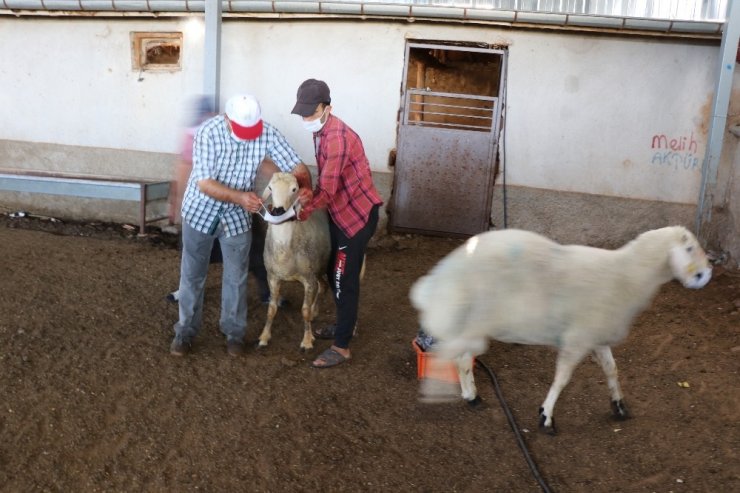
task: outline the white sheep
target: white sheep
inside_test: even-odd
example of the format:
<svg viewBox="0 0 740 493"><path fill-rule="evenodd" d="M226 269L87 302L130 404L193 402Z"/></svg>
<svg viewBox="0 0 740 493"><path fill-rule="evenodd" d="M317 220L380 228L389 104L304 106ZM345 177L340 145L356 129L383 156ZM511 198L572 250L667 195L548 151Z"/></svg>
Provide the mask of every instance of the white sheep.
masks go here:
<svg viewBox="0 0 740 493"><path fill-rule="evenodd" d="M540 429L554 435L553 408L561 391L568 382L576 365L591 351L606 375L614 415L622 420L629 417L618 381L616 365L610 347L626 338L633 318L649 304L661 285L674 278L689 288L701 288L711 279L711 269L704 252L693 235L684 227L676 226L647 231L615 251L577 245L561 245L535 233L518 230L491 231L472 237L442 260L411 287L410 297L419 314L422 328L437 340L436 349L440 361L453 360L457 364L463 398L471 404L479 402L473 376L473 358L485 352L491 339L509 343L548 345L558 349L555 377L540 411ZM437 398L434 384L422 382L422 394L431 400Z"/></svg>
<svg viewBox="0 0 740 493"><path fill-rule="evenodd" d="M266 323L260 336L258 346L266 347L271 337L271 327L278 308L277 301L280 297L280 286L283 281L300 281L304 288L304 298L302 306L302 315L304 322L304 333L300 346L301 350L308 350L313 348L314 337L311 329L311 323L318 311L318 300L323 287L330 251L330 235L326 210L316 210L304 221L291 220L277 224L269 224L265 240L264 259L271 294ZM271 194L272 200L272 214L281 215L293 207L297 199L299 187L295 175L288 173L274 173L261 198L265 201Z"/></svg>

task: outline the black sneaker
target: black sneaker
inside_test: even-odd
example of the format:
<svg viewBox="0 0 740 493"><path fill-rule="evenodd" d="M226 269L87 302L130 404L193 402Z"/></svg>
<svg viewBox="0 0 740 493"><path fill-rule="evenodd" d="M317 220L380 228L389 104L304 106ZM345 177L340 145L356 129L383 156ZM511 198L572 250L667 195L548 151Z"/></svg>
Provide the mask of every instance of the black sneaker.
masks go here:
<svg viewBox="0 0 740 493"><path fill-rule="evenodd" d="M228 355L236 357L242 356L244 353L244 342L234 339L227 341L227 351Z"/></svg>
<svg viewBox="0 0 740 493"><path fill-rule="evenodd" d="M191 341L185 339L180 336L176 335L173 339L170 348L170 354L177 356L185 356L190 352L192 344Z"/></svg>
<svg viewBox="0 0 740 493"><path fill-rule="evenodd" d="M165 300L170 303L178 303L179 299L179 290L178 290L171 292L166 295Z"/></svg>

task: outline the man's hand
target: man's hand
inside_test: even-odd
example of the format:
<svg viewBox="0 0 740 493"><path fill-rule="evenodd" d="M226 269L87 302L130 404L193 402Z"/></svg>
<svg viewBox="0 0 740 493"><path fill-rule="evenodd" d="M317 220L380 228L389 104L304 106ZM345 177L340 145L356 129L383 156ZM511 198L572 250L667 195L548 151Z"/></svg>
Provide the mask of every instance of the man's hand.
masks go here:
<svg viewBox="0 0 740 493"><path fill-rule="evenodd" d="M313 191L309 188L300 188L298 194L298 203L303 207L310 202L313 197Z"/></svg>
<svg viewBox="0 0 740 493"><path fill-rule="evenodd" d="M298 221L304 221L308 219L311 213L311 210L307 209L301 208L296 217Z"/></svg>
<svg viewBox="0 0 740 493"><path fill-rule="evenodd" d="M251 191L242 191L230 188L223 184L213 179L203 179L197 182L201 191L205 194L217 200L233 203L242 206L248 213L254 213L258 212L262 203L258 195Z"/></svg>
<svg viewBox="0 0 740 493"><path fill-rule="evenodd" d="M256 193L249 191L241 192L239 198L239 204L248 212L252 213L256 213L259 211L262 204L260 197Z"/></svg>
<svg viewBox="0 0 740 493"><path fill-rule="evenodd" d="M292 172L296 178L300 188L305 188L312 189L312 185L311 174L307 166L303 163L299 163Z"/></svg>

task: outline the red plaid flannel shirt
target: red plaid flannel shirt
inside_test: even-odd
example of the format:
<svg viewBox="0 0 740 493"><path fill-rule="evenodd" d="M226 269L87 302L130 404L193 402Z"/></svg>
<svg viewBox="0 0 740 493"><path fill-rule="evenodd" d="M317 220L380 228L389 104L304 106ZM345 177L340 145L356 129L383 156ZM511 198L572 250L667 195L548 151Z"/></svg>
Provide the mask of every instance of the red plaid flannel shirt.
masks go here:
<svg viewBox="0 0 740 493"><path fill-rule="evenodd" d="M359 136L340 119L330 114L322 130L314 134L314 144L318 169L318 180L312 200L305 206L303 214L309 213L313 210L326 207L334 223L339 226L348 238L353 237L367 222L372 207L384 203L373 182L369 163Z"/></svg>

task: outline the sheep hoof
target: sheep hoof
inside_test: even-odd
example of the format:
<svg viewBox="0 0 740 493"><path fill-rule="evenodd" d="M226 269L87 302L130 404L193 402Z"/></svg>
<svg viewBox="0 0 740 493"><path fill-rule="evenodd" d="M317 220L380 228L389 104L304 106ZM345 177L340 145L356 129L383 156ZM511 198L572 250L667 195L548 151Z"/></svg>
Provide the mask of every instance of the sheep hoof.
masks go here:
<svg viewBox="0 0 740 493"><path fill-rule="evenodd" d="M626 406L623 399L619 399L621 400L611 402L612 412L614 417L619 420L626 420L631 418L631 415Z"/></svg>
<svg viewBox="0 0 740 493"><path fill-rule="evenodd" d="M480 396L478 394L474 399L465 401L470 409L479 410L485 408L484 403Z"/></svg>
<svg viewBox="0 0 740 493"><path fill-rule="evenodd" d="M556 436L557 432L553 423L553 426L547 426L541 425L539 429L542 433L552 436Z"/></svg>
<svg viewBox="0 0 740 493"><path fill-rule="evenodd" d="M557 432L555 427L554 418L551 418L550 421L551 424L549 426L545 425L547 418L543 413L543 408L539 408L539 428L540 432L547 434L551 436L556 436Z"/></svg>
<svg viewBox="0 0 740 493"><path fill-rule="evenodd" d="M266 349L267 345L268 344L263 344L260 342L258 342L255 346L256 349L258 350L262 350Z"/></svg>

